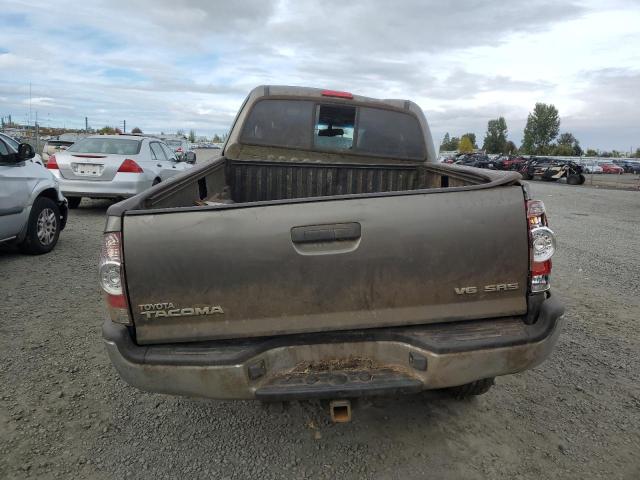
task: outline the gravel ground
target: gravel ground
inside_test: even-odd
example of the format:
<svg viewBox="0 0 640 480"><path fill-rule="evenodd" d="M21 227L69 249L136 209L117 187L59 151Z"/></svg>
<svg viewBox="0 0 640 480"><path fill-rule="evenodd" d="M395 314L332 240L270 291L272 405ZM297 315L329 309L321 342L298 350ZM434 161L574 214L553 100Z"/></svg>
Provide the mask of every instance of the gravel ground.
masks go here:
<svg viewBox="0 0 640 480"><path fill-rule="evenodd" d="M437 393L366 401L356 407L352 424L330 425L325 410L317 403L294 403L287 407L264 407L255 402L218 402L142 393L124 384L113 370L102 347L100 331L103 311L96 280L96 262L107 202L85 202L73 213L54 253L34 258L10 251L0 252L0 433L0 479L9 478L409 478L530 479L551 478L640 478L640 382L638 315L640 311L640 193L533 183L533 192L546 203L561 247L554 261L554 290L567 301L567 327L549 361L527 373L499 378L490 393L470 401L455 401Z"/></svg>

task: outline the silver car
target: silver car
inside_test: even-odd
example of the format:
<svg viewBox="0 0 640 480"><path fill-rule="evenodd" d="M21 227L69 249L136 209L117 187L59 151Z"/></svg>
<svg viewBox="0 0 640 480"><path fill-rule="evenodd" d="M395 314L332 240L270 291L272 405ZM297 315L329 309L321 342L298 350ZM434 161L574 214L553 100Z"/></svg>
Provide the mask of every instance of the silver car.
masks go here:
<svg viewBox="0 0 640 480"><path fill-rule="evenodd" d="M34 162L35 154L32 147L26 144L18 144L16 148L6 141L4 137L0 137L0 243L15 243L26 253L39 254L50 252L55 246L67 220L67 203L60 191L57 182L51 173L40 164Z"/></svg>
<svg viewBox="0 0 640 480"><path fill-rule="evenodd" d="M180 161L166 144L157 138L132 135L93 135L80 140L64 151L51 156L46 166L58 179L62 191L68 200L70 208L78 208L82 197L99 198L125 198L133 196L156 184L192 167L189 163Z"/></svg>

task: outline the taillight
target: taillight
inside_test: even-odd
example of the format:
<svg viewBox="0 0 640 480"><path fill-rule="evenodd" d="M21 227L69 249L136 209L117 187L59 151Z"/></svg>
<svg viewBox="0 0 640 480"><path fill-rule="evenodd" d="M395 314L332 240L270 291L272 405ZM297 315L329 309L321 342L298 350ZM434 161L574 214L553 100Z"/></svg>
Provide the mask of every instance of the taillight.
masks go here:
<svg viewBox="0 0 640 480"><path fill-rule="evenodd" d="M46 164L46 168L49 169L54 169L58 170L59 168L55 155L50 155L47 163Z"/></svg>
<svg viewBox="0 0 640 480"><path fill-rule="evenodd" d="M114 322L125 324L131 324L125 290L124 277L122 269L122 255L121 234L117 232L104 233L103 242L98 268L99 272L99 282L104 294L110 319Z"/></svg>
<svg viewBox="0 0 640 480"><path fill-rule="evenodd" d="M529 200L527 203L527 221L529 230L530 248L530 293L537 293L549 290L550 286L549 278L552 266L551 259L556 250L556 241L554 232L548 228L548 223L545 208L543 202L538 200Z"/></svg>
<svg viewBox="0 0 640 480"><path fill-rule="evenodd" d="M118 172L123 173L143 173L143 170L134 160L130 159L125 159L121 165L118 170Z"/></svg>
<svg viewBox="0 0 640 480"><path fill-rule="evenodd" d="M182 152L183 151L182 147L178 147L176 151L178 152Z"/></svg>

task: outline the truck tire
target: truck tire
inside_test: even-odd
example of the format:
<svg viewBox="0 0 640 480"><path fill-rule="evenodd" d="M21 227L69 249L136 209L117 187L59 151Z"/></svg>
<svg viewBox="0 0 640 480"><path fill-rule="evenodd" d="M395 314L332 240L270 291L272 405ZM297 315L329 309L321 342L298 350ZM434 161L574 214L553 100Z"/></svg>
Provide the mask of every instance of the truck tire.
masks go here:
<svg viewBox="0 0 640 480"><path fill-rule="evenodd" d="M27 232L25 239L20 245L20 249L25 253L36 255L47 253L51 251L55 246L58 240L61 228L59 207L54 201L46 197L39 197L35 201L32 207L28 221Z"/></svg>
<svg viewBox="0 0 640 480"><path fill-rule="evenodd" d="M66 197L68 202L68 207L71 209L77 209L81 203L82 197L78 197L72 196L70 197Z"/></svg>
<svg viewBox="0 0 640 480"><path fill-rule="evenodd" d="M447 390L450 395L459 400L466 399L475 396L481 395L489 391L489 390L494 384L494 377L478 380L470 383L455 387L448 388Z"/></svg>
<svg viewBox="0 0 640 480"><path fill-rule="evenodd" d="M567 177L567 184L572 185L579 185L584 183L584 176L576 174L572 174Z"/></svg>

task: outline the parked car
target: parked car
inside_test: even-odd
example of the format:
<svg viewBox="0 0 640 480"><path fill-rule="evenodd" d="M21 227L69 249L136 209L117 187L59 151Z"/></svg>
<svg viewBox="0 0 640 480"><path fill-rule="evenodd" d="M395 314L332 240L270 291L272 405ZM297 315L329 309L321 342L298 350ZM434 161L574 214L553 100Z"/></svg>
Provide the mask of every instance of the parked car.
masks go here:
<svg viewBox="0 0 640 480"><path fill-rule="evenodd" d="M42 153L42 158L45 165L48 161L50 156L65 150L75 143L70 141L55 139L50 139L45 142Z"/></svg>
<svg viewBox="0 0 640 480"><path fill-rule="evenodd" d="M506 170L518 171L521 167L526 161L525 157L517 156L505 156L499 158L496 162L496 164L499 169Z"/></svg>
<svg viewBox="0 0 640 480"><path fill-rule="evenodd" d="M11 146L12 151L17 152L20 142L16 139L4 133L0 133L0 140L3 140L7 144ZM43 159L38 153L34 153L34 155L31 161L40 165L44 165Z"/></svg>
<svg viewBox="0 0 640 480"><path fill-rule="evenodd" d="M600 163L599 165L602 169L602 173L607 174L623 174L625 169L621 167L612 163Z"/></svg>
<svg viewBox="0 0 640 480"><path fill-rule="evenodd" d="M438 163L428 124L420 106L408 100L377 100L348 93L298 87L266 86L255 88L242 105L221 156L135 197L109 207L98 272L109 315L103 326L103 338L112 363L127 382L147 391L225 399L286 400L312 398L332 399L332 414L348 414L348 398L446 388L459 397L482 394L490 388L495 376L515 373L538 365L550 354L561 330L563 307L550 291L549 277L555 245L542 202L532 199L519 174Z"/></svg>
<svg viewBox="0 0 640 480"><path fill-rule="evenodd" d="M97 198L125 198L133 196L193 166L189 163L180 161L166 144L157 138L134 135L93 135L78 141L66 150L51 156L46 166L58 180L62 191L68 200L70 208L78 208L82 197Z"/></svg>
<svg viewBox="0 0 640 480"><path fill-rule="evenodd" d="M544 181L557 181L562 178L566 178L567 185L583 185L586 179L583 174L583 167L575 162L567 160L561 160L545 157L532 157L521 165L519 170L522 176L526 180L530 180L538 178Z"/></svg>
<svg viewBox="0 0 640 480"><path fill-rule="evenodd" d="M190 163L196 163L196 154L192 150L189 143L186 139L167 138L163 138L164 142L172 149L177 157L181 161L186 161Z"/></svg>
<svg viewBox="0 0 640 480"><path fill-rule="evenodd" d="M456 158L455 164L459 165L470 166L478 168L484 168L495 169L495 161L485 154L479 153L472 153L470 154L459 154Z"/></svg>
<svg viewBox="0 0 640 480"><path fill-rule="evenodd" d="M583 167L585 173L595 174L599 174L603 173L603 168L599 165L595 163L592 163L588 164L584 164Z"/></svg>
<svg viewBox="0 0 640 480"><path fill-rule="evenodd" d="M625 173L632 173L636 174L640 173L640 162L636 161L622 160L614 160L611 162L623 168Z"/></svg>
<svg viewBox="0 0 640 480"><path fill-rule="evenodd" d="M40 164L34 162L35 152L31 146L24 143L19 144L14 148L14 143L8 143L4 134L0 139L0 243L13 243L18 245L23 252L31 254L42 254L51 251L57 243L60 233L64 229L67 219L67 202L60 190L57 182L51 173Z"/></svg>

